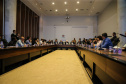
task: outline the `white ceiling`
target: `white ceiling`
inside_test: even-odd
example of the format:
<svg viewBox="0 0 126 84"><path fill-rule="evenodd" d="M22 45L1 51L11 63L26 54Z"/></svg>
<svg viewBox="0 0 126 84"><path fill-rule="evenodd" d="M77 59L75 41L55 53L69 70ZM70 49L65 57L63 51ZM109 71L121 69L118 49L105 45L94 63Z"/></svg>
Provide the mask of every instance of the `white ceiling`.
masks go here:
<svg viewBox="0 0 126 84"><path fill-rule="evenodd" d="M99 15L95 13L99 12L101 13L112 0L21 0L24 4L25 4L37 14L40 16L40 15L47 16L66 16L64 15L69 14L71 16L94 16ZM64 2L66 1L67 3L65 6ZM78 1L81 3L77 4L77 2ZM52 5L52 3L53 2L56 4ZM68 11L67 12L64 10L68 9ZM58 12L55 11L57 8ZM78 9L78 11L75 10Z"/></svg>

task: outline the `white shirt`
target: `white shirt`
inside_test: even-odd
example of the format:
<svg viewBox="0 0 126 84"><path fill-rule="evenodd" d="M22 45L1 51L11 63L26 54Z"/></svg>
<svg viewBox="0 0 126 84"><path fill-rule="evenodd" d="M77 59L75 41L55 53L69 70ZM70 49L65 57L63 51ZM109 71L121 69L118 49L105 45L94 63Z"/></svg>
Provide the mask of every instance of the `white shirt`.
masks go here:
<svg viewBox="0 0 126 84"><path fill-rule="evenodd" d="M126 47L126 43L125 45L122 47Z"/></svg>
<svg viewBox="0 0 126 84"><path fill-rule="evenodd" d="M100 47L100 46L102 42L102 40L101 40L97 42L96 46L99 47Z"/></svg>

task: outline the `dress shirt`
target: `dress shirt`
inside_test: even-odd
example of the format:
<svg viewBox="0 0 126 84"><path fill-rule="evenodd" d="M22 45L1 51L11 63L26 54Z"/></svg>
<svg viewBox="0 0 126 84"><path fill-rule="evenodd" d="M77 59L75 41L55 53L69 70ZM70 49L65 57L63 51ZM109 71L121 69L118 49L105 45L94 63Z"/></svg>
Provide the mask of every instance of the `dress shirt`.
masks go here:
<svg viewBox="0 0 126 84"><path fill-rule="evenodd" d="M109 46L113 46L113 45L110 39L109 38L105 38L102 43L101 46L101 48L109 48Z"/></svg>
<svg viewBox="0 0 126 84"><path fill-rule="evenodd" d="M20 40L18 40L16 44L17 45L19 46L17 47L22 47L26 44L24 43Z"/></svg>
<svg viewBox="0 0 126 84"><path fill-rule="evenodd" d="M26 40L26 44L32 45L32 43L28 40Z"/></svg>
<svg viewBox="0 0 126 84"><path fill-rule="evenodd" d="M96 46L99 47L101 46L102 42L102 40L101 40L99 41L98 41Z"/></svg>

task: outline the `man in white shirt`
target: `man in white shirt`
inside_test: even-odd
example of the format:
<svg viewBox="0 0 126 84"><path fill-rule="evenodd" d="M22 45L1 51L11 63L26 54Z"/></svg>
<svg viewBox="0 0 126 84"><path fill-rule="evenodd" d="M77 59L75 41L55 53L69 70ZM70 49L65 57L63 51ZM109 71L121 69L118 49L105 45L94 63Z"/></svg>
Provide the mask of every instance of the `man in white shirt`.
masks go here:
<svg viewBox="0 0 126 84"><path fill-rule="evenodd" d="M19 46L17 47L25 47L26 45L24 42L25 38L24 37L20 37L22 38L18 40L16 44L17 45Z"/></svg>

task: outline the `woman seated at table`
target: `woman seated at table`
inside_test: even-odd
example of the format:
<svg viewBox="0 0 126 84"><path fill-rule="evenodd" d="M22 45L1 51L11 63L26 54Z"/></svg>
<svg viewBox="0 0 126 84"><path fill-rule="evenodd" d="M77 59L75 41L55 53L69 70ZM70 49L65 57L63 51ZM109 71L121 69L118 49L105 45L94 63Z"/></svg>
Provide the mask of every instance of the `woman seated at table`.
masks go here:
<svg viewBox="0 0 126 84"><path fill-rule="evenodd" d="M103 38L102 40L102 36L98 36L97 38L97 42L96 46L99 47L101 46Z"/></svg>

